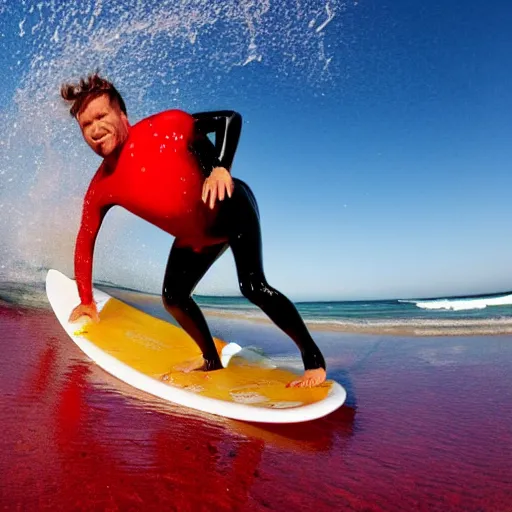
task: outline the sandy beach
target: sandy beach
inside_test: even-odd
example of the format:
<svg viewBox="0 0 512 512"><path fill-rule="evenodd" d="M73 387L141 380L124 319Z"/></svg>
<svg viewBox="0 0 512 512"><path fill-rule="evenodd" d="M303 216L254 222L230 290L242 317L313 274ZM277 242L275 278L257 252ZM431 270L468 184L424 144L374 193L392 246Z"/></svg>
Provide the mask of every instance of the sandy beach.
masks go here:
<svg viewBox="0 0 512 512"><path fill-rule="evenodd" d="M324 322L304 321L310 331L317 331L340 332L358 334L372 334L379 335L383 334L403 336L466 336L469 332L473 335L495 335L512 334L512 318L502 318L500 319L491 319L484 325L479 321L464 320L459 322L451 320L442 321L438 319L415 321L408 325L397 326L391 321L374 321L369 324L357 322ZM205 311L205 315L211 317L219 317L231 320L243 319L243 314L210 309ZM251 322L267 324L272 323L265 317L251 317Z"/></svg>
<svg viewBox="0 0 512 512"><path fill-rule="evenodd" d="M247 424L201 414L168 404L132 389L97 368L68 339L49 309L0 305L3 355L0 365L0 425L4 433L0 445L0 509L5 510L203 510L241 510L474 511L512 511L512 340L511 336L431 337L356 334L322 329L314 334L326 357L330 376L344 385L349 395L345 406L329 416L303 425L281 426ZM295 358L292 343L272 326L239 319L210 318L213 333L229 341L260 346L276 357Z"/></svg>

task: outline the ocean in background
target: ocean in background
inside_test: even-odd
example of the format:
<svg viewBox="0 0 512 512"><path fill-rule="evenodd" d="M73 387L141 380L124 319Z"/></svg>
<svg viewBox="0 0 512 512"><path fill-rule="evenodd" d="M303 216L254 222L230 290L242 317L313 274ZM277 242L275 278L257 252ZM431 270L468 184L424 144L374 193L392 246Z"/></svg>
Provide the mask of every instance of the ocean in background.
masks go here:
<svg viewBox="0 0 512 512"><path fill-rule="evenodd" d="M414 318L419 319L482 319L511 317L512 311L512 292L500 295L475 297L462 297L398 300L352 301L328 301L296 302L296 306L302 315L310 321L329 322L340 320L393 320ZM205 308L218 310L218 309L242 313L246 316L259 315L259 309L243 297L216 297L196 296L197 302Z"/></svg>
<svg viewBox="0 0 512 512"><path fill-rule="evenodd" d="M337 330L425 335L448 334L501 334L512 333L512 292L475 296L393 300L296 302L296 308L310 328ZM258 321L268 320L263 312L243 297L204 296L196 295L195 299L206 314ZM2 282L0 286L0 300L10 303L46 307L47 303L44 286L17 282L10 283ZM168 315L163 309L160 296L132 289L118 287L105 283L96 283L97 287L137 307L141 307L151 314L169 319Z"/></svg>
<svg viewBox="0 0 512 512"><path fill-rule="evenodd" d="M349 330L362 330L376 332L388 332L429 335L442 334L465 334L480 333L495 334L512 332L512 293L500 293L502 294L465 297L447 297L422 299L385 300L363 301L331 301L297 302L296 307L309 326L319 328ZM256 319L266 319L265 314L258 308L242 297L211 297L197 296L196 300L203 310Z"/></svg>

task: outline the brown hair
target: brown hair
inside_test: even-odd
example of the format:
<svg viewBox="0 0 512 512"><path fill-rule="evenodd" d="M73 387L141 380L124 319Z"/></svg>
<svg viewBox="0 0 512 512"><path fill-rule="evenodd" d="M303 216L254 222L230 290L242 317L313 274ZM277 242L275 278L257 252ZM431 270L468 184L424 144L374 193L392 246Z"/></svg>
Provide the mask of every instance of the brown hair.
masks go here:
<svg viewBox="0 0 512 512"><path fill-rule="evenodd" d="M81 78L78 84L66 83L61 86L61 95L63 99L72 103L70 110L70 115L76 118L79 112L85 108L90 101L104 94L107 94L111 102L113 101L117 103L124 114L127 115L126 107L125 103L120 94L113 84L109 81L99 76L98 72L90 75L85 79Z"/></svg>

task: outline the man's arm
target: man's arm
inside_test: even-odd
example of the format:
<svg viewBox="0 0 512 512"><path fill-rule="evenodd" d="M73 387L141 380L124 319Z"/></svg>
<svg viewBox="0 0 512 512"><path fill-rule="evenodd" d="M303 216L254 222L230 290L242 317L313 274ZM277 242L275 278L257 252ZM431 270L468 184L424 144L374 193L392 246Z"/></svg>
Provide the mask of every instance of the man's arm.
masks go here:
<svg viewBox="0 0 512 512"><path fill-rule="evenodd" d="M240 114L234 111L228 110L219 111L205 112L192 114L195 120L196 137L192 144L192 149L197 155L208 177L213 168L221 167L230 171L238 144L241 132L242 124L242 118ZM213 145L207 136L210 132L215 134L215 145Z"/></svg>
<svg viewBox="0 0 512 512"><path fill-rule="evenodd" d="M96 239L104 217L112 205L106 204L102 199L104 196L101 189L101 180L98 173L91 183L84 200L81 223L76 242L74 258L75 270L75 277L82 305L89 305L93 303L92 284L92 278L93 256Z"/></svg>

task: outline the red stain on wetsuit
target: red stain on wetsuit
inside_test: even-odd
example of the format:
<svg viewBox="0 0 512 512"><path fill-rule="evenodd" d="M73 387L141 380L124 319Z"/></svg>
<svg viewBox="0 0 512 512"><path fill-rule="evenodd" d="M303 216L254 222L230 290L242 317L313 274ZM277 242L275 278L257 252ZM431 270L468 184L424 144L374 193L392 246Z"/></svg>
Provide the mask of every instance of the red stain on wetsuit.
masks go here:
<svg viewBox="0 0 512 512"><path fill-rule="evenodd" d="M181 244L199 250L205 246L223 241L207 234L215 219L217 208L211 210L202 200L202 188L205 176L196 157L189 149L196 136L194 117L180 110L169 110L149 117L132 126L115 164L109 168L104 161L92 181L85 198L81 224L75 251L75 274L82 303L92 303L92 291L90 287L92 272L91 264L96 236L105 213L111 206L118 205L179 239Z"/></svg>

